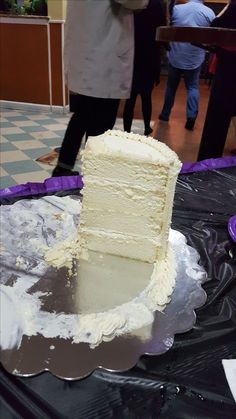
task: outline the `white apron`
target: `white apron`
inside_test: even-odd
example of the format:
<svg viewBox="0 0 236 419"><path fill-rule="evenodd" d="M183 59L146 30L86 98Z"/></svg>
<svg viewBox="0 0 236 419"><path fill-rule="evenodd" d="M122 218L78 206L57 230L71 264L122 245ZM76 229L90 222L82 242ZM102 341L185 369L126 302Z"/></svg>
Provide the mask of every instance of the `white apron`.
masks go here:
<svg viewBox="0 0 236 419"><path fill-rule="evenodd" d="M84 95L95 97L104 98L124 99L129 97L132 79L133 66L134 44L133 11L131 10L145 8L149 0L68 0L67 5L66 31L65 42L65 66L67 83L70 91Z"/></svg>

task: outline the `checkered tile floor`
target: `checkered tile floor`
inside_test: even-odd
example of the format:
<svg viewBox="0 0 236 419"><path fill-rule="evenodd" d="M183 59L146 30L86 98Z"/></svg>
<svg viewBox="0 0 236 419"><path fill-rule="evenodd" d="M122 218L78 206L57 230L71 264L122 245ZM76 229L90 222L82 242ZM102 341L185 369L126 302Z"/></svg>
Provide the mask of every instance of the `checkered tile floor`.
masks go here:
<svg viewBox="0 0 236 419"><path fill-rule="evenodd" d="M52 166L35 161L39 157L53 151L55 147L60 147L70 116L70 114L65 115L61 114L48 113L30 112L2 109L0 122L1 138L1 149L0 172L1 177L0 188L6 188L17 184L21 184L29 182L41 182L51 176ZM142 121L135 120L133 124L132 131L142 133L143 131L143 125ZM117 119L115 128L122 129L122 119ZM77 161L77 170L79 169Z"/></svg>

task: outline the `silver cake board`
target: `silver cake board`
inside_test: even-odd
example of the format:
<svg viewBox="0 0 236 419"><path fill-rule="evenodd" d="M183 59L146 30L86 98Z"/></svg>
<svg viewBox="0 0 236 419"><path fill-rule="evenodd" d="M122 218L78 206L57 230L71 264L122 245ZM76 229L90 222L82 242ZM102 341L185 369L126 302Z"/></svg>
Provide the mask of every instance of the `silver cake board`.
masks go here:
<svg viewBox="0 0 236 419"><path fill-rule="evenodd" d="M203 305L206 299L206 295L201 285L206 279L206 273L197 262L199 258L196 250L187 245L182 234L171 231L172 241L177 243L173 247L176 255L177 269L176 285L169 303L163 312L155 311L153 322L139 329L115 338L109 342L102 342L96 348L91 348L88 343L74 343L73 336L69 334L67 325L74 321L75 317L84 313L112 309L114 304L126 302L135 297L145 282L145 268L143 263L132 266L133 272L129 279L129 287L127 287L126 266L125 258L119 258L120 275L114 301L114 288L107 286L108 282L95 282L84 287L82 297L77 283L80 273L78 261L73 260L73 275L69 276L66 266L59 269L46 266L41 254L37 247L37 239L51 246L75 233L79 222L77 197L64 198L48 197L37 200L22 200L10 206L2 207L2 218L5 240L3 244L1 273L2 293L4 300L3 315L1 321L4 342L1 357L2 364L7 371L19 376L31 376L44 371L49 371L56 376L70 380L83 378L99 367L109 371L125 371L134 366L143 354L157 355L164 353L172 347L175 334L186 332L192 328L196 320L195 309ZM40 302L41 326L42 333L30 331L30 321L28 328L23 327L24 317L28 320L31 301ZM50 322L62 314L66 319L65 328L55 332L55 336L47 337L46 329L50 330ZM30 300L24 305L25 309L19 310L22 286ZM96 269L104 268L104 258L97 257L94 262ZM56 231L62 232L59 240ZM111 269L106 278L113 274ZM6 318L6 313L13 315ZM147 267L146 276L150 274Z"/></svg>

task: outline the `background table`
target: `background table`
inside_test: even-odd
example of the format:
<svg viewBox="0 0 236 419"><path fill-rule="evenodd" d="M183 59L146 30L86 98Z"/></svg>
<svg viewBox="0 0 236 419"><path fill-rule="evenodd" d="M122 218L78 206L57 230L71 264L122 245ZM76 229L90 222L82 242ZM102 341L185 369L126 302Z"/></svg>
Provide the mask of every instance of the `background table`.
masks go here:
<svg viewBox="0 0 236 419"><path fill-rule="evenodd" d="M158 27L156 39L160 41L175 42L188 42L207 49L217 48L218 52L218 62L211 91L206 115L201 138L198 156L198 160L222 157L231 118L236 115L236 85L235 81L236 67L236 29L220 28L208 27L210 28L194 27L172 27ZM224 51L224 46L235 49L232 51Z"/></svg>
<svg viewBox="0 0 236 419"><path fill-rule="evenodd" d="M160 41L167 42L186 42L196 44L201 44L211 46L236 46L236 30L234 29L221 28L207 27L192 27L162 26L157 29L156 39Z"/></svg>
<svg viewBox="0 0 236 419"><path fill-rule="evenodd" d="M172 226L186 235L189 244L197 249L201 257L201 261L208 273L209 280L204 286L208 296L206 305L197 310L197 321L195 327L187 333L176 335L174 346L165 354L158 356L143 356L132 370L121 373L111 373L100 370L95 371L92 375L80 381L63 381L46 372L34 377L21 378L10 375L2 367L0 371L0 393L2 397L0 412L1 418L70 418L105 418L218 419L231 419L236 416L236 408L223 371L221 359L236 358L236 245L229 236L227 229L228 218L236 213L236 166L223 169L183 174L179 176L176 191ZM58 192L58 195L77 194L79 190ZM3 199L2 203L7 205L20 197L13 199Z"/></svg>

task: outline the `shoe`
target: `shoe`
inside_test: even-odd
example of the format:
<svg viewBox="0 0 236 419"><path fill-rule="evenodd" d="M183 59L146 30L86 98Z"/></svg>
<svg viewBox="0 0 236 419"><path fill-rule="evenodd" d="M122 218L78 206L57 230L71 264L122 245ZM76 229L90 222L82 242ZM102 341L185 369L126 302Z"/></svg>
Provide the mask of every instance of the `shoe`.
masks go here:
<svg viewBox="0 0 236 419"><path fill-rule="evenodd" d="M147 129L145 129L144 134L145 136L149 136L153 131L154 130L150 127Z"/></svg>
<svg viewBox="0 0 236 419"><path fill-rule="evenodd" d="M78 171L74 171L70 169L66 169L59 166L56 166L53 171L52 173L52 177L70 176L78 176L79 174L79 172Z"/></svg>
<svg viewBox="0 0 236 419"><path fill-rule="evenodd" d="M232 155L236 155L236 148L234 148L230 150L230 154Z"/></svg>
<svg viewBox="0 0 236 419"><path fill-rule="evenodd" d="M196 119L194 118L187 118L186 124L185 125L185 129L192 131L194 127Z"/></svg>
<svg viewBox="0 0 236 419"><path fill-rule="evenodd" d="M160 121L167 122L169 121L169 117L166 117L161 114L160 114L158 118Z"/></svg>

